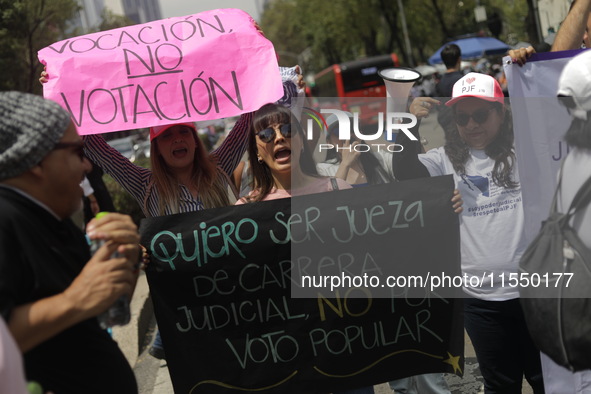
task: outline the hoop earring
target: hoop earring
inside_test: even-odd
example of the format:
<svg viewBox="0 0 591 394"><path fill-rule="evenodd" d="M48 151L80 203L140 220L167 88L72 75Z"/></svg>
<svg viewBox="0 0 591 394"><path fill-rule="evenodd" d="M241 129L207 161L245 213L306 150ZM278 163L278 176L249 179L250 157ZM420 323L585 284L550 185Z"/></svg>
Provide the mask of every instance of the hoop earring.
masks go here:
<svg viewBox="0 0 591 394"><path fill-rule="evenodd" d="M257 160L259 164L263 164L263 161L261 157L259 156Z"/></svg>

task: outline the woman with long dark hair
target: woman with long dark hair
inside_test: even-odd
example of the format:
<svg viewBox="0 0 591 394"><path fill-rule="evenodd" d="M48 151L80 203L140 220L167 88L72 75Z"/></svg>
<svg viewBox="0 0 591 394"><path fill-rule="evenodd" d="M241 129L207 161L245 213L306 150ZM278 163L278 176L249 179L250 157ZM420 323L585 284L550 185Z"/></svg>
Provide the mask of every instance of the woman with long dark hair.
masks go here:
<svg viewBox="0 0 591 394"><path fill-rule="evenodd" d="M452 110L455 127L446 131L445 145L421 155L417 142L400 133L397 142L404 146L403 152L393 155L393 169L397 179L444 175L452 175L464 201L464 210L460 218L462 269L464 276L483 278L479 286L465 286L465 327L473 343L482 374L486 393L520 393L524 375L536 393L544 393L539 353L535 347L527 329L519 301L518 288L503 285L499 278L517 274L519 261L527 245L524 233L524 217L521 192L513 143L513 132L510 111L506 106L501 88L494 78L485 74L469 73L454 84L452 99L446 103ZM419 118L427 115L432 106L438 104L437 100L426 98L416 98L411 105L410 111Z"/></svg>
<svg viewBox="0 0 591 394"><path fill-rule="evenodd" d="M352 187L342 180L333 178L319 176L316 170L315 164L307 147L301 127L297 121L292 121L291 111L275 104L266 104L254 113L251 130L248 137L248 152L250 169L252 173L252 182L250 194L242 199L238 203L252 202L291 197L293 195L301 195Z"/></svg>

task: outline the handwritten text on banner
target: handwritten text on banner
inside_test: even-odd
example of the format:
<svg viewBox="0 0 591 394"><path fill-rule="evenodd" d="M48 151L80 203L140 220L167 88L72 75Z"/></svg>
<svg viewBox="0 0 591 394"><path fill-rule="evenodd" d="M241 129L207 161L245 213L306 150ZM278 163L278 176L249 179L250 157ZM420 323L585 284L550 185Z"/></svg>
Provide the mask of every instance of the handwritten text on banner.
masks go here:
<svg viewBox="0 0 591 394"><path fill-rule="evenodd" d="M216 119L256 110L265 103L276 101L283 93L276 57L272 43L262 36L247 13L236 9L220 9L183 17L173 18L71 38L53 44L41 50L38 55L41 62L46 64L49 80L44 86L44 96L57 102L69 111L81 134L92 134L190 121Z"/></svg>
<svg viewBox="0 0 591 394"><path fill-rule="evenodd" d="M351 189L223 208L143 219L141 229L142 241L151 255L150 265L146 270L158 325L166 351L167 361L175 393L214 394L254 392L267 394L326 393L367 386L412 375L435 372L463 373L463 338L462 301L425 289L355 287L332 292L326 288L308 289L309 297L295 299L292 295L300 282L298 275L304 271L312 272L347 252L353 258L343 261L342 270L362 274L379 270L386 276L392 273L414 272L428 261L447 273L459 272L459 224L449 202L454 191L451 176L445 176ZM402 223L414 216L418 208L407 210L390 209L378 215L376 206L388 201L399 202L405 207L420 205L422 222ZM331 226L341 235L353 228L357 229L348 242L330 241ZM354 219L343 214L342 210L358 212ZM357 256L370 256L371 264L364 263ZM380 233L361 231L362 227L378 229ZM363 212L372 212L368 226Z"/></svg>

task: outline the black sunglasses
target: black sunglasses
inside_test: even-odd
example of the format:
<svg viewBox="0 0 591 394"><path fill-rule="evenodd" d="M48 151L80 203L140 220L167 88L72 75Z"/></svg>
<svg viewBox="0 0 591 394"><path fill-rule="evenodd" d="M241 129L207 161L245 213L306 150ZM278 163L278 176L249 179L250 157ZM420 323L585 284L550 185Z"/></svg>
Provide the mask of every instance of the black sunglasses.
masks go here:
<svg viewBox="0 0 591 394"><path fill-rule="evenodd" d="M496 108L493 106L488 108L482 108L475 111L471 114L469 114L462 112L455 112L455 121L457 125L462 126L466 126L471 118L478 124L483 124L488 120L490 112Z"/></svg>
<svg viewBox="0 0 591 394"><path fill-rule="evenodd" d="M58 143L54 146L54 150L62 149L75 148L74 150L75 152L80 158L82 161L85 157L84 151L85 143L82 141L78 141L76 142L62 142Z"/></svg>
<svg viewBox="0 0 591 394"><path fill-rule="evenodd" d="M260 140L265 143L271 142L276 136L276 132L274 128L267 128L256 133ZM291 138L291 124L282 124L279 128L282 135L286 138Z"/></svg>

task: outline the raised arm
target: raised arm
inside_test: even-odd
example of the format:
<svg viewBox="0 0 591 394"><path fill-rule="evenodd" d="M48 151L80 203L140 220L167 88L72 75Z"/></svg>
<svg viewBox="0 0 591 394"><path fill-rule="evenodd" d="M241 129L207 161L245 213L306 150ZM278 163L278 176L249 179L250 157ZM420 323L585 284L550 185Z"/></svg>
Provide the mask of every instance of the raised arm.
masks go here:
<svg viewBox="0 0 591 394"><path fill-rule="evenodd" d="M428 97L420 97L413 100L408 110L417 117L418 121L416 126L410 129L411 133L417 138L417 141L413 141L404 132L399 132L396 138L396 143L403 146L402 152L392 154L392 164L394 176L398 180L405 180L431 176L425 166L421 163L418 156L423 150L420 141L419 127L420 127L420 119L429 115L430 109L435 105L440 105L439 101Z"/></svg>
<svg viewBox="0 0 591 394"><path fill-rule="evenodd" d="M560 51L580 48L583 40L588 47L588 34L586 30L588 27L589 16L591 12L591 0L576 0L573 4L571 9L559 28L552 46L552 51Z"/></svg>
<svg viewBox="0 0 591 394"><path fill-rule="evenodd" d="M101 135L90 135L85 137L85 153L88 158L98 165L129 193L133 196L136 201L142 206L146 190L151 174L150 170L136 165L107 143Z"/></svg>
<svg viewBox="0 0 591 394"><path fill-rule="evenodd" d="M219 162L219 165L225 173L231 176L239 163L246 150L247 145L248 133L253 116L253 112L242 114L220 146L211 153L216 156Z"/></svg>

